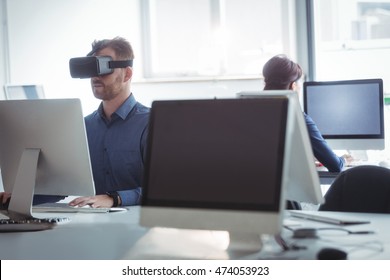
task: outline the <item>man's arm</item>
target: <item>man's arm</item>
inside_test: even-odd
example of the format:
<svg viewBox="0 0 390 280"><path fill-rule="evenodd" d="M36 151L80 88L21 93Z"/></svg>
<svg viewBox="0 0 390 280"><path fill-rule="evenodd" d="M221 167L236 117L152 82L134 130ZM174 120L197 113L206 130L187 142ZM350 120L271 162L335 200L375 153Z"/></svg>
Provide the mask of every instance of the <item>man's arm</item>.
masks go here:
<svg viewBox="0 0 390 280"><path fill-rule="evenodd" d="M129 190L124 190L118 191L121 201L121 206L128 206L139 205L141 201L142 191L142 190L139 186L138 188Z"/></svg>

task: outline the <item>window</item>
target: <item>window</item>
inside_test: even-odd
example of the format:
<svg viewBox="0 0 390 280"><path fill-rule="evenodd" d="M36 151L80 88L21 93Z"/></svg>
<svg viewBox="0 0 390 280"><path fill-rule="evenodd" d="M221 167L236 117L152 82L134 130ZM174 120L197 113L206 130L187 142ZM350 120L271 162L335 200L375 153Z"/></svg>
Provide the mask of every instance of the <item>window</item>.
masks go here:
<svg viewBox="0 0 390 280"><path fill-rule="evenodd" d="M346 0L342 1L332 0L314 0L315 52L315 64L316 80L335 80L369 78L381 78L384 80L385 92L389 92L390 75L386 61L390 61L390 1L370 1Z"/></svg>
<svg viewBox="0 0 390 280"><path fill-rule="evenodd" d="M289 0L182 0L148 0L142 2L144 13L143 25L145 74L146 78L228 76L238 76L259 75L263 64L273 55L283 53L293 56L289 48L290 42L285 42L284 38L288 38L293 25L289 25L288 6Z"/></svg>

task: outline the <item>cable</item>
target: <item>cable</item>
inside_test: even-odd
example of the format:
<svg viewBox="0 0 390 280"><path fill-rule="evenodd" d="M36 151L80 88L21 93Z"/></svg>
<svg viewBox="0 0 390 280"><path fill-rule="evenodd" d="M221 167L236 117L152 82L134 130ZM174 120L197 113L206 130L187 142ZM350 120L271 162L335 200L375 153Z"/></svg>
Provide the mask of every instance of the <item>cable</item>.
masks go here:
<svg viewBox="0 0 390 280"><path fill-rule="evenodd" d="M297 250L308 249L306 248L308 247L304 246L297 245L293 243L289 245L283 238L280 234L276 234L278 235L274 235L274 238L276 242L283 250L284 251Z"/></svg>

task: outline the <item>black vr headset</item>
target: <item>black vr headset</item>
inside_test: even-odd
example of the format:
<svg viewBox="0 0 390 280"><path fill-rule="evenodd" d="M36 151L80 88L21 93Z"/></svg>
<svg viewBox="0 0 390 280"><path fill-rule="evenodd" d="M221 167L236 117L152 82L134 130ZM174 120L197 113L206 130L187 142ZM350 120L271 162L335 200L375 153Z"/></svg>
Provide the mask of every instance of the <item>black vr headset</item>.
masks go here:
<svg viewBox="0 0 390 280"><path fill-rule="evenodd" d="M115 68L125 68L129 66L132 67L133 63L133 60L113 61L112 57L108 56L89 56L85 57L70 58L69 62L70 72L72 78L88 78L105 75L109 74L113 72Z"/></svg>

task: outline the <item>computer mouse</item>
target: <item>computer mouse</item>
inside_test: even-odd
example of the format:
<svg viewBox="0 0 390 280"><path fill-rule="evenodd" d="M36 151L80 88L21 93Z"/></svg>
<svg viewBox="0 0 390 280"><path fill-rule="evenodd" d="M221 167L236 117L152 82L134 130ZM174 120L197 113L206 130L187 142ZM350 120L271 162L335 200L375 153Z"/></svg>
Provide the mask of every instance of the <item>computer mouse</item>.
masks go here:
<svg viewBox="0 0 390 280"><path fill-rule="evenodd" d="M317 238L317 230L314 228L298 228L293 231L293 238Z"/></svg>
<svg viewBox="0 0 390 280"><path fill-rule="evenodd" d="M320 250L317 255L317 259L322 260L346 260L347 258L347 254L345 251L335 248L324 248Z"/></svg>

